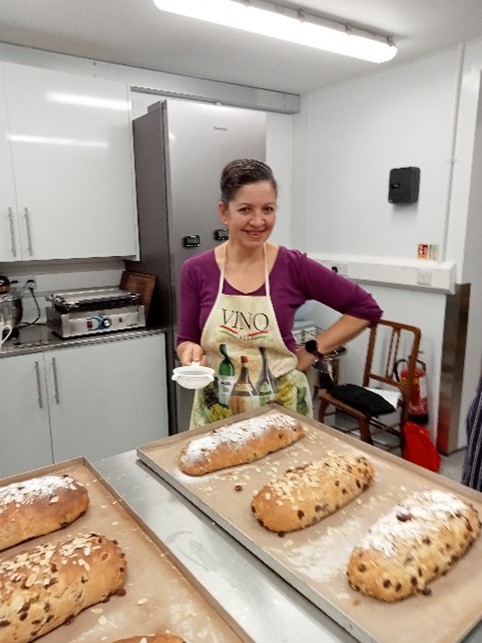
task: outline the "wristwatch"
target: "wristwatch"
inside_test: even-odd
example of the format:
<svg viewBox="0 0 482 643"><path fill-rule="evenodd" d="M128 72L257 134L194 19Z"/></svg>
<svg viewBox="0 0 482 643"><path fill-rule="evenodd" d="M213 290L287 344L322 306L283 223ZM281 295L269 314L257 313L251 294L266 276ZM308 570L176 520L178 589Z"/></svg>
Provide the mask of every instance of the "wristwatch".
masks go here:
<svg viewBox="0 0 482 643"><path fill-rule="evenodd" d="M316 356L319 360L323 359L324 355L319 352L316 340L312 339L306 342L304 347L307 352Z"/></svg>

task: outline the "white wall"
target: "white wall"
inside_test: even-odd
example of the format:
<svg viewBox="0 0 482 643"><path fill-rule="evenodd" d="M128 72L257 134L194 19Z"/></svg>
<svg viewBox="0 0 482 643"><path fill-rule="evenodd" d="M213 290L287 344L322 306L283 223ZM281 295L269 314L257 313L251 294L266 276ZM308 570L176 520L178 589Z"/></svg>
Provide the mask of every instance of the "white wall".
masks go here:
<svg viewBox="0 0 482 643"><path fill-rule="evenodd" d="M445 297L435 293L415 292L410 292L405 289L387 288L362 283L360 285L370 292L378 302L382 303L385 318L389 320L397 320L420 327L422 331L422 338L420 359L427 363L428 379L428 390L431 406L429 410L431 418L431 427L436 426L436 419L438 415L438 405L433 401L438 399L439 392L440 366L439 355L443 337L443 326L433 323L433 319L443 319L445 312ZM363 373L363 366L366 355L368 331L349 343L346 355L342 358L341 369L343 381L361 384ZM321 327L325 327L336 320L337 314L322 307L314 304L310 310L310 318L317 322ZM404 305L409 307L406 313L401 317L399 308ZM402 346L401 355L408 357Z"/></svg>
<svg viewBox="0 0 482 643"><path fill-rule="evenodd" d="M11 281L17 280L20 288L24 287L27 279L35 279L37 286L35 293L37 305L29 290L25 288L23 300L23 314L22 323L31 323L35 321L42 323L46 322L45 309L47 302L46 297L55 292L64 292L72 289L98 287L117 287L120 283L121 276L124 266L123 261L117 259L109 260L74 262L68 263L54 262L50 265L46 262L30 262L4 263L0 264L0 273L8 276ZM37 320L38 314L37 303L40 308L40 318Z"/></svg>
<svg viewBox="0 0 482 643"><path fill-rule="evenodd" d="M304 130L295 141L294 186L294 199L302 198L302 192L306 193L306 247L310 251L364 255L417 258L417 243L441 243L447 207L447 185L450 167L452 134L454 121L458 59L458 51L454 49L437 56L310 95L302 99L302 112L295 117L297 130L301 124ZM421 168L420 194L418 203L411 205L390 205L387 198L390 169L415 165Z"/></svg>
<svg viewBox="0 0 482 643"><path fill-rule="evenodd" d="M298 230L296 242L311 254L336 253L348 256L394 257L411 263L417 256L418 243L438 244L445 259L445 245L448 216L454 137L458 100L458 88L461 59L460 50L455 48L423 60L334 87L303 97L301 113L294 117L293 192L293 209L301 204L301 220L305 222L303 230ZM374 295L387 318L419 326L422 331L422 349L429 376L430 428L434 437L437 426L442 344L445 308L445 294L364 283L364 287ZM389 172L393 168L415 166L421 169L420 195L417 204L395 206L388 203ZM342 370L345 378L360 379L365 348L364 339L350 343ZM334 316L328 311L316 308L311 314L324 327Z"/></svg>

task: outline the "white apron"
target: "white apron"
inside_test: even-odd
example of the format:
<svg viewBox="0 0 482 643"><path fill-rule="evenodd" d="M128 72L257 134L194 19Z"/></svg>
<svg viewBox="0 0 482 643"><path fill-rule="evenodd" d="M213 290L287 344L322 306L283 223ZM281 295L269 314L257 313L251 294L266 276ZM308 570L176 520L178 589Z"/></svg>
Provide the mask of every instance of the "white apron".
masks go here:
<svg viewBox="0 0 482 643"><path fill-rule="evenodd" d="M200 343L207 357L207 364L216 371L215 381L204 388L196 391L191 417L191 428L208 424L236 414L253 410L274 400L284 407L312 418L312 405L309 385L305 374L296 369L297 357L284 344L270 296L269 278L265 251L265 283L266 295L260 296L223 294L225 256L220 275L218 294L203 330Z"/></svg>

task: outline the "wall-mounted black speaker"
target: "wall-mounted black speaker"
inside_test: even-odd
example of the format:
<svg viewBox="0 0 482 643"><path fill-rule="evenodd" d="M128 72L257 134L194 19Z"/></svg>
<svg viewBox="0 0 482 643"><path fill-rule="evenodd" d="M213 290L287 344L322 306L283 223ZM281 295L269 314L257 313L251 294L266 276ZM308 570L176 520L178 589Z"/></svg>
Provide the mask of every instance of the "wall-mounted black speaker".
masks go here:
<svg viewBox="0 0 482 643"><path fill-rule="evenodd" d="M420 168L416 167L404 167L390 170L388 202L395 204L403 203L407 204L414 203L418 200L420 179Z"/></svg>

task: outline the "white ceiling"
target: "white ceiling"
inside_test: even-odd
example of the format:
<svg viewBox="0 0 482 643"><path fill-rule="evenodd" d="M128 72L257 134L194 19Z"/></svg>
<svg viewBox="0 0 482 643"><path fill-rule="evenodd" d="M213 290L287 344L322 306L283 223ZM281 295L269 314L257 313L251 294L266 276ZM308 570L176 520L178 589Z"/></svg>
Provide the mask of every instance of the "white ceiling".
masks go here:
<svg viewBox="0 0 482 643"><path fill-rule="evenodd" d="M184 75L300 94L378 70L379 66L275 40L168 14L157 10L152 0L0 0L0 41L92 59ZM278 0L278 4L303 7L307 11L383 34L391 35L399 48L399 53L393 61L384 64L383 68L397 65L455 45L482 37L482 0L300 0L296 3Z"/></svg>

